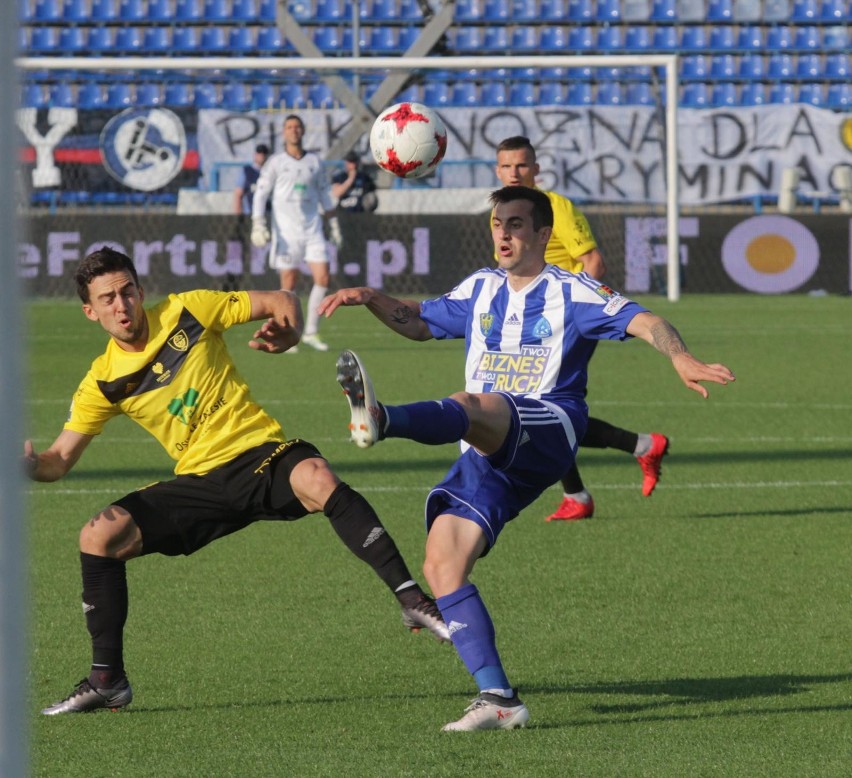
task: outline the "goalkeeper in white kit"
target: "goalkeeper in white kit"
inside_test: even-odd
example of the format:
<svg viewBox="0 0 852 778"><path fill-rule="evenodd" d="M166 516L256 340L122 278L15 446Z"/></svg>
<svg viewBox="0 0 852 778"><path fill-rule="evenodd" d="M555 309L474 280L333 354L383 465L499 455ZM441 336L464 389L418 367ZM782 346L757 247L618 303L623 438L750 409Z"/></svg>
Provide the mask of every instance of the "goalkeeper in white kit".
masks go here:
<svg viewBox="0 0 852 778"><path fill-rule="evenodd" d="M319 156L303 149L302 141L306 127L299 116L291 114L285 118L283 129L284 150L271 156L264 165L257 182L252 207L252 223L251 242L258 248L271 244L269 266L279 272L281 289L294 292L298 279L302 262L307 262L314 280L308 302L304 333L300 341L319 351L328 351L328 346L319 336L317 307L327 293L330 281L329 260L323 228L323 213L328 217L330 239L339 251L342 246L342 238L330 187ZM266 205L271 196L271 225L266 224ZM288 353L297 351L292 347Z"/></svg>

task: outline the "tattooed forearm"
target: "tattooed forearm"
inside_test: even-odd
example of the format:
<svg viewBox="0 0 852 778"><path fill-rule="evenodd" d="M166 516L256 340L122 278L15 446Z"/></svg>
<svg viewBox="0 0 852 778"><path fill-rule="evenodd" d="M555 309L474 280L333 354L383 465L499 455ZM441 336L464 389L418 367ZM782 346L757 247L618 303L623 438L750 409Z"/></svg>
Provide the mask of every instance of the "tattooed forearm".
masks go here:
<svg viewBox="0 0 852 778"><path fill-rule="evenodd" d="M650 332L653 346L663 354L672 357L678 354L688 353L688 349L676 329L668 322L664 320L660 320L651 327Z"/></svg>
<svg viewBox="0 0 852 778"><path fill-rule="evenodd" d="M407 305L401 305L388 314L391 321L397 324L404 325L409 323L415 314L415 311Z"/></svg>

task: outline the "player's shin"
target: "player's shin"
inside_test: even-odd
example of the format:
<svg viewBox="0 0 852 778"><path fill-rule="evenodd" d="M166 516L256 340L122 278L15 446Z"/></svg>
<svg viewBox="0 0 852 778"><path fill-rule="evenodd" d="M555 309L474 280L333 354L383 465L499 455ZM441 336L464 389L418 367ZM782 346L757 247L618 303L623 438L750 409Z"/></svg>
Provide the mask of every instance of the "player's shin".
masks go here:
<svg viewBox="0 0 852 778"><path fill-rule="evenodd" d="M128 612L128 594L125 561L97 556L80 552L83 587L82 600L87 627L92 639L92 671L89 680L96 689L110 687L113 681L124 676L123 653L123 631Z"/></svg>
<svg viewBox="0 0 852 778"><path fill-rule="evenodd" d="M436 401L425 401L396 406L383 406L387 419L387 424L384 430L384 436L406 438L426 445L437 445L461 441L471 425L467 415L461 404L449 397Z"/></svg>

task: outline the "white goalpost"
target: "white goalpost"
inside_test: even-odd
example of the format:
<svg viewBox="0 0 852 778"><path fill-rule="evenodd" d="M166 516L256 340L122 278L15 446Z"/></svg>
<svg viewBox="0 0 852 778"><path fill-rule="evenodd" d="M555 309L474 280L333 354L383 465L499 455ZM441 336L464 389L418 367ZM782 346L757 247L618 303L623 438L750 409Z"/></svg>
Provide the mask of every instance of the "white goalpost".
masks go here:
<svg viewBox="0 0 852 778"><path fill-rule="evenodd" d="M332 86L335 95L351 115L351 124L328 154L332 158L348 150L341 144L352 143L369 131L375 116L392 101L400 86L411 73L419 72L427 79L430 71L461 71L474 69L615 68L658 68L663 71L665 146L665 184L667 296L670 301L679 300L681 289L678 220L677 110L678 86L676 55L549 55L545 56L494 56L298 57L75 57L40 57L20 58L15 63L23 70L104 71L122 72L171 71L206 73L238 70L277 71L304 71L317 73ZM386 71L390 74L366 102L353 91L342 74Z"/></svg>

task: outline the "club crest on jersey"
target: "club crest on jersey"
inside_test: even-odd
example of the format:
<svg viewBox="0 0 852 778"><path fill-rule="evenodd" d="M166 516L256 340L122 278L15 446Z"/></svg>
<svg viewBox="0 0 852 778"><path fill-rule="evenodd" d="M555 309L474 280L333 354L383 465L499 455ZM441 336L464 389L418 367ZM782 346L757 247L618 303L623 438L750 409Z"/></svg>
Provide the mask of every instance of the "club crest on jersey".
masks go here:
<svg viewBox="0 0 852 778"><path fill-rule="evenodd" d="M483 336L489 336L492 331L494 323L494 316L491 312L480 314L480 330Z"/></svg>
<svg viewBox="0 0 852 778"><path fill-rule="evenodd" d="M533 335L537 338L546 338L552 336L553 333L552 328L546 318L543 317L537 321L533 329Z"/></svg>
<svg viewBox="0 0 852 778"><path fill-rule="evenodd" d="M593 291L602 298L607 301L614 297L618 296L616 292L608 286L601 284Z"/></svg>
<svg viewBox="0 0 852 778"><path fill-rule="evenodd" d="M166 343L173 349L180 352L186 352L189 346L189 339L185 331L181 329L170 338Z"/></svg>

